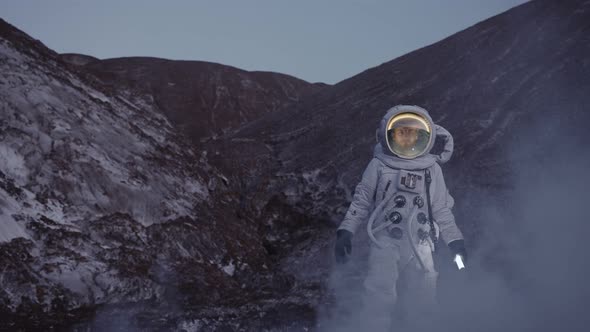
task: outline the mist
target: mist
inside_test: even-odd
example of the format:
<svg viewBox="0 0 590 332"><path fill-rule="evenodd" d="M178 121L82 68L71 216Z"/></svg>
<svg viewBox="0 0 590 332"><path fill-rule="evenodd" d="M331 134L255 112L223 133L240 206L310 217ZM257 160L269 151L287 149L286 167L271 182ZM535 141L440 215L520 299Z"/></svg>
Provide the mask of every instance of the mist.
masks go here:
<svg viewBox="0 0 590 332"><path fill-rule="evenodd" d="M590 266L587 259L587 242L590 231L586 201L589 182L586 170L590 169L590 155L585 137L579 125L556 116L537 120L517 132L508 133L503 142L510 142L511 146L502 147L502 161L510 170L509 178L500 181L505 184L502 189L491 187L474 189L467 193L450 193L456 197L455 215L471 216L475 230L463 228L470 257L465 271L457 271L446 246L440 242L435 254L436 266L439 272L438 287L439 311L434 315L422 315L419 322L409 320L403 308L409 304L399 303L393 312L395 331L418 331L435 329L441 331L586 331L590 318L584 311L590 304L590 287L586 284ZM319 331L354 331L371 324L358 317L362 309L362 282L366 273L365 259L369 242L363 227L355 235L352 261L344 266L333 264L329 287L334 295L334 307L319 309ZM462 180L446 178L447 183Z"/></svg>

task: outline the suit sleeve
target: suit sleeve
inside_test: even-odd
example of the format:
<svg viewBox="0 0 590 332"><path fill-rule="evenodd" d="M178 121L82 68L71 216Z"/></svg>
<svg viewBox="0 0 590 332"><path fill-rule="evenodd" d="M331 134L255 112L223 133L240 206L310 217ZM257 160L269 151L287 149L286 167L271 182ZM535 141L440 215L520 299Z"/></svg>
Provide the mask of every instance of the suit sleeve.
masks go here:
<svg viewBox="0 0 590 332"><path fill-rule="evenodd" d="M442 239L447 244L455 240L463 239L462 233L455 222L455 218L451 210L454 205L454 200L448 191L441 168L438 164L434 165L432 178L433 180L431 190L433 192L432 203L433 216L439 227Z"/></svg>
<svg viewBox="0 0 590 332"><path fill-rule="evenodd" d="M375 193L377 186L379 175L379 161L377 158L373 158L369 163L362 176L362 179L355 189L352 201L346 214L338 229L346 229L354 234L359 226L368 219L372 211L374 205Z"/></svg>

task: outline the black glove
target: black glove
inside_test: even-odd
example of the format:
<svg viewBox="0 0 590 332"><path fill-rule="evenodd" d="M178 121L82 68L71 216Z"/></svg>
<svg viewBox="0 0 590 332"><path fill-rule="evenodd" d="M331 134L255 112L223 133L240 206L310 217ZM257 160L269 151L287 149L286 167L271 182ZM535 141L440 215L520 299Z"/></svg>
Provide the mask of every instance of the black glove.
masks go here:
<svg viewBox="0 0 590 332"><path fill-rule="evenodd" d="M347 230L341 229L337 231L337 237L335 247L335 255L337 263L346 263L348 260L348 255L350 255L352 251L352 238L353 234Z"/></svg>
<svg viewBox="0 0 590 332"><path fill-rule="evenodd" d="M462 256L463 262L466 263L468 258L467 253L465 247L464 241L465 240L461 239L459 240L455 240L449 243L448 246L450 249L453 256L453 257L458 254Z"/></svg>

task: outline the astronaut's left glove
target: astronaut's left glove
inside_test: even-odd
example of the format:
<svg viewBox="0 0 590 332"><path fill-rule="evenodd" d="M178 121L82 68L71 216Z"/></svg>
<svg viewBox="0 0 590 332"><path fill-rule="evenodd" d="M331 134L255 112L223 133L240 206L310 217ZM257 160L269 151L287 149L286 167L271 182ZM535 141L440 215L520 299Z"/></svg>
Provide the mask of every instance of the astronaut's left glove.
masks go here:
<svg viewBox="0 0 590 332"><path fill-rule="evenodd" d="M347 230L341 229L337 231L337 236L334 253L335 253L336 262L341 264L348 262L348 257L352 251L352 238L353 234Z"/></svg>
<svg viewBox="0 0 590 332"><path fill-rule="evenodd" d="M449 243L448 244L448 248L449 247L453 256L453 257L458 254L462 256L463 262L467 262L468 257L467 256L467 252L465 248L464 239L459 239L461 240L455 240Z"/></svg>

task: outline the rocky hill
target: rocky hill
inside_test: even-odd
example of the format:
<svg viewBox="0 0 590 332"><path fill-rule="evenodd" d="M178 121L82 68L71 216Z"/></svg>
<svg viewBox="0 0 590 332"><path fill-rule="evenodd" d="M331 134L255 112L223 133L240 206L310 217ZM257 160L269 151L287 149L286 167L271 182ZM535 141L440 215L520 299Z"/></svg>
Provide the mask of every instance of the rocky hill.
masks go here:
<svg viewBox="0 0 590 332"><path fill-rule="evenodd" d="M583 285L579 278L590 270L586 262L581 245L589 228L585 220L584 199L590 180L584 170L590 163L589 141L585 124L589 122L590 90L590 1L530 1L486 20L436 43L410 53L326 88L294 105L251 122L226 140L218 163L228 165L227 160L241 159L243 164L260 163L260 153L250 159L243 153L245 145L267 152L264 166L258 165L258 182L271 189L277 199L321 225L338 225L347 209L354 187L372 156L377 125L385 111L396 104L415 104L427 108L435 121L454 134L455 150L451 161L443 166L446 182L455 200L454 214L467 239L468 250L473 253L472 283L457 284L452 265L441 263L441 300L457 322L448 324L459 328L465 312L473 314L471 329L482 329L481 323L489 324L489 330L518 330L518 325L545 329L567 320L577 329L587 320L575 310L588 304L588 297L576 295ZM329 280L333 228L320 228L305 239L284 259L284 268L304 279ZM356 239L356 258L362 261L367 239L362 233ZM501 323L482 311L472 312L482 307L510 318ZM535 318L534 312L552 313L545 326ZM441 248L439 262L449 261L445 248ZM481 298L495 298L482 303Z"/></svg>
<svg viewBox="0 0 590 332"><path fill-rule="evenodd" d="M275 111L286 105L295 103L304 97L321 89L325 84L312 84L288 75L270 72L250 72L229 66L201 61L182 61L143 57L127 57L94 61L84 64L81 69L93 74L114 89L125 86L152 98L154 102L166 115L174 125L197 143L223 135L261 116ZM67 59L72 57L67 55L61 55Z"/></svg>
<svg viewBox="0 0 590 332"><path fill-rule="evenodd" d="M177 130L150 97L125 88L111 89L96 78L73 69L55 53L4 21L0 21L0 264L0 329L37 328L63 328L75 322L93 323L96 328L113 330L111 324L120 324L116 317L140 306L148 306L158 313L142 323L148 326L177 327L188 313L190 324L206 324L194 321L196 311L201 318L211 317L212 323L235 313L222 309L248 305L241 315L256 315L265 306L280 307L276 294L292 289L293 284L288 277L272 271L272 259L264 246L259 224L237 216L227 177L206 161L206 155ZM298 298L279 296L290 306L297 306ZM93 320L97 308L104 308L99 319ZM249 325L263 324L261 315L258 320L249 320ZM160 320L164 312L169 319Z"/></svg>
<svg viewBox="0 0 590 332"><path fill-rule="evenodd" d="M435 121L453 133L456 149L450 162L443 167L446 182L456 202L454 211L471 253L469 275L457 276L442 249L439 253L440 298L444 305L445 328L456 330L583 330L588 322L581 310L590 303L584 277L590 272L584 248L590 228L585 210L590 162L586 124L590 118L590 2L535 0L497 15L436 43L370 69L333 86L313 85L281 74L248 72L216 64L145 58L93 60L58 55L4 22L0 27L2 120L0 148L1 265L6 266L0 281L0 304L11 323L60 321L75 313L81 328L126 329L136 328L260 330L264 328L309 328L319 322L329 327L343 286L360 285L363 264L350 266L348 282L336 279L331 259L334 229L348 208L353 189L372 155L378 121L387 109L396 104L415 104L427 108ZM366 252L366 236L355 236L354 259L360 262Z"/></svg>
<svg viewBox="0 0 590 332"><path fill-rule="evenodd" d="M590 63L589 59L590 5L583 1L533 1L484 21L434 44L415 51L366 71L323 90L298 104L249 123L232 137L235 142L250 140L267 145L280 165L276 172L292 178L284 191L303 193L313 181L315 187L305 205L306 209L337 222L346 208L349 194L372 155L377 125L385 111L396 104L417 104L429 109L433 119L451 132L455 141L455 151L451 162L445 166L449 187L459 196L468 194L470 188L497 189L510 188L512 162L514 158L526 159L532 153L539 158L542 149L529 149L520 156L515 155L517 147L548 140L548 135L566 134L570 136L584 132L581 123L588 119Z"/></svg>

